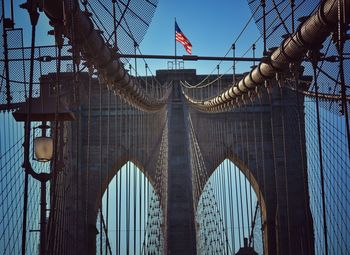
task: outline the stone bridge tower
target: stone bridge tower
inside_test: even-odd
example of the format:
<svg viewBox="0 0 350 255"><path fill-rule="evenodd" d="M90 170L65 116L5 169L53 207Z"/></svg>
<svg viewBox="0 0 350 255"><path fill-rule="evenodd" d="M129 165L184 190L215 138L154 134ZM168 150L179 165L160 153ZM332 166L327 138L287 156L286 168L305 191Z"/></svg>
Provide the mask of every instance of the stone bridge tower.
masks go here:
<svg viewBox="0 0 350 255"><path fill-rule="evenodd" d="M80 217L68 217L64 220L78 222L78 235L74 240L78 245L78 251L82 254L95 254L96 228L96 219L103 192L115 173L126 162L130 160L137 164L152 183L155 177L154 169L163 133L167 131L168 143L168 186L166 219L167 225L166 239L167 254L196 254L195 211L192 192L192 175L190 149L193 138L197 140L206 167L207 177L211 175L221 162L227 158L233 161L249 179L256 193L262 194L263 229L266 254L313 254L313 230L311 214L309 208L306 164L304 115L300 100L293 92L275 87L270 95L273 100L268 100L268 95L264 94L260 102L225 113L209 114L198 111L186 103L180 91L180 80L196 81L202 79L196 75L195 70L166 70L157 72L157 80L161 82L173 80L173 91L167 107L150 119L147 114L142 117L147 126L141 135L137 129L129 128L137 126L136 119L127 117L130 112L125 109L113 109L112 115L117 114L118 121L111 128L120 132L132 132L132 142L117 141L112 133L110 151L103 151L103 155L109 154L115 156L103 159L106 165L103 176L107 181L101 184L99 180L100 171L98 161L98 140L92 136L87 140L86 128L89 120L93 131L98 126L98 118L88 119L87 112L89 101L87 97L88 85L87 76L81 76L79 93L71 91L77 87L72 83L70 74L62 77L65 94L62 98L76 114L77 122L64 126L67 143L65 147L66 166L74 170L66 178L78 183L75 193L67 195L71 204L66 205L68 211L78 204L79 211L71 214ZM95 80L92 84L91 116L97 116L99 85ZM262 134L256 144L253 137L243 144L238 138L245 128L249 128L249 132ZM226 130L217 134L216 139L211 141L206 129ZM191 118L195 132L195 138L189 131L188 119ZM86 151L88 142L90 146L90 163L87 167ZM107 101L107 90L103 90L103 106ZM50 75L41 80L50 83ZM106 115L102 114L102 122L106 122ZM295 123L300 123L299 128L295 128ZM79 100L68 95L75 95ZM88 186L89 193L84 192ZM75 235L67 229L68 234Z"/></svg>

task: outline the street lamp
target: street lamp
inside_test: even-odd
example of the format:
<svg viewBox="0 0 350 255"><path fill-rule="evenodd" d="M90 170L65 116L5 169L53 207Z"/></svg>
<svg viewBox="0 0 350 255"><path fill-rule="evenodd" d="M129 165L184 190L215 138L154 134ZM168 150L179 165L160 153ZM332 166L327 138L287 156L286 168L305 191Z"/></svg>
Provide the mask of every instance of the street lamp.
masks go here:
<svg viewBox="0 0 350 255"><path fill-rule="evenodd" d="M52 179L52 173L36 173L33 169L29 159L30 137L30 125L32 121L41 122L43 123L33 129L33 149L34 155L33 159L39 162L50 162L53 157L54 149L54 142L51 136L47 136L47 131L50 127L46 123L49 121L70 121L75 120L74 114L64 107L64 106L60 101L57 108L56 98L43 93L39 98L32 98L23 103L19 109L13 113L15 120L25 122L24 128L25 130L24 155L24 161L23 166L26 174L41 182L40 209L40 255L47 254L46 239L47 234L46 227L46 183ZM24 195L24 216L23 231L24 239L25 241L26 227L26 215L28 195L28 186L25 182ZM39 131L39 136L36 136L37 131ZM22 248L22 253L26 251Z"/></svg>

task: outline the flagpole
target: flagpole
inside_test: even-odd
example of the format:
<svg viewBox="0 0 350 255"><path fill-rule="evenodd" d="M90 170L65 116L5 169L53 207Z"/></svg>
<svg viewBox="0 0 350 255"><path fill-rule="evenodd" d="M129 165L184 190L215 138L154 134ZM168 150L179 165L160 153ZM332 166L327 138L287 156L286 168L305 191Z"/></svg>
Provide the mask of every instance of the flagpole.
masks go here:
<svg viewBox="0 0 350 255"><path fill-rule="evenodd" d="M176 37L176 27L175 29L176 23L176 17L173 19L175 20L174 27L174 33L175 31L174 36L175 50L175 60L174 58L175 62L175 69L177 69L177 62L176 58L177 54L177 50Z"/></svg>

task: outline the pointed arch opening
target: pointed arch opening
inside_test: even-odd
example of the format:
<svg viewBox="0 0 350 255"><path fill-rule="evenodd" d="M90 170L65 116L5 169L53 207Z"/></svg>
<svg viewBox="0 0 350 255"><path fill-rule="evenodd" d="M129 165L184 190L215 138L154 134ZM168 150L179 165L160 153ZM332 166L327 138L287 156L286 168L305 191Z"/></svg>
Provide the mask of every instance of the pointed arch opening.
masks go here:
<svg viewBox="0 0 350 255"><path fill-rule="evenodd" d="M161 254L164 246L164 231L163 226L164 216L160 201L159 195L149 179L144 172L138 167L140 165L128 160L119 170L115 171L115 175L111 178L102 196L102 205L99 209L96 226L98 233L96 236L96 254Z"/></svg>
<svg viewBox="0 0 350 255"><path fill-rule="evenodd" d="M261 193L256 188L257 181L248 175L229 159L225 159L214 171L209 178L203 189L198 203L196 215L197 239L197 250L199 254L235 254L242 248L246 246L246 249L254 250L258 254L263 254L264 247L263 242L262 224L264 217L263 213L265 205Z"/></svg>

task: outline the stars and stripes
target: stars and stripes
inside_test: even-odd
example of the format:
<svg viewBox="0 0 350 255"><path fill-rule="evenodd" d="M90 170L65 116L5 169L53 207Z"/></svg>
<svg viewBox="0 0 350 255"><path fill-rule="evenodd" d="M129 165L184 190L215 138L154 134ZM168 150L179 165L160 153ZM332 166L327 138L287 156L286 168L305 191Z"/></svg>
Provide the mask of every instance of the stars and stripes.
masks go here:
<svg viewBox="0 0 350 255"><path fill-rule="evenodd" d="M179 27L176 21L175 22L175 35L176 41L180 42L184 47L187 53L192 54L192 45L188 39L183 33Z"/></svg>

